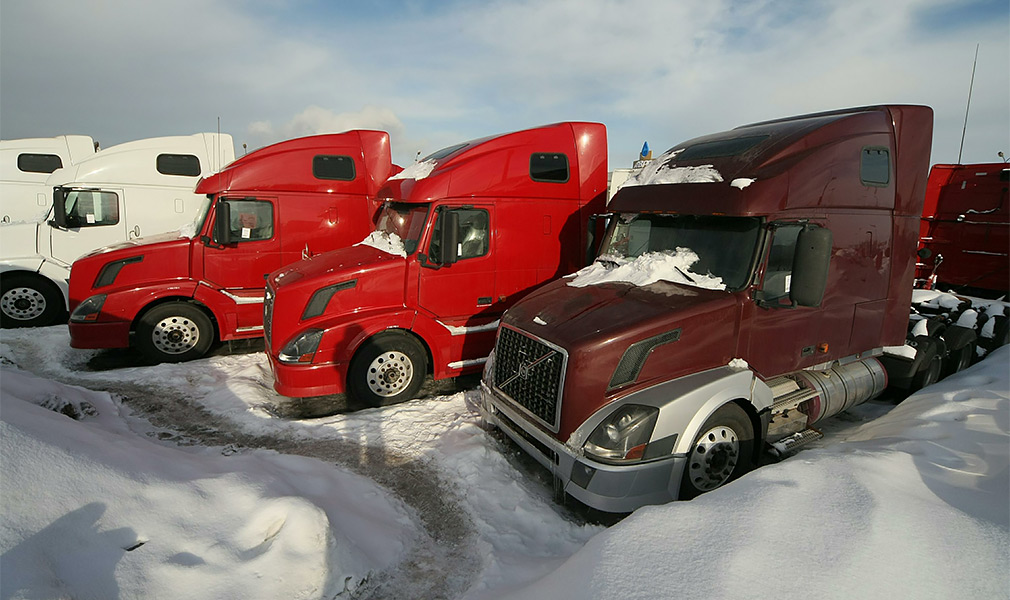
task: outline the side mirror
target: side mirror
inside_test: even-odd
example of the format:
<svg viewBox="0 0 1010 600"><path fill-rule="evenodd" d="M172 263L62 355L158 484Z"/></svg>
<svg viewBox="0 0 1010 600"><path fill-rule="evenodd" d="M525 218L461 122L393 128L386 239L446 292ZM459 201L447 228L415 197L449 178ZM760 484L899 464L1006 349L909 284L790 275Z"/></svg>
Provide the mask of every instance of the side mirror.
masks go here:
<svg viewBox="0 0 1010 600"><path fill-rule="evenodd" d="M808 226L799 232L794 256L790 289L790 299L795 305L810 307L820 306L826 287L832 249L832 232L825 228Z"/></svg>
<svg viewBox="0 0 1010 600"><path fill-rule="evenodd" d="M222 199L216 204L215 213L215 222L213 230L214 239L219 244L226 246L232 243L231 237L230 216L230 205L227 201Z"/></svg>
<svg viewBox="0 0 1010 600"><path fill-rule="evenodd" d="M53 202L53 219L48 223L52 226L55 226L64 229L68 229L68 225L66 211L66 199L69 193L69 189L62 187L54 187Z"/></svg>
<svg viewBox="0 0 1010 600"><path fill-rule="evenodd" d="M442 225L441 232L441 263L444 265L450 265L455 263L458 259L459 229L459 214L451 209L443 213L442 217L445 219Z"/></svg>

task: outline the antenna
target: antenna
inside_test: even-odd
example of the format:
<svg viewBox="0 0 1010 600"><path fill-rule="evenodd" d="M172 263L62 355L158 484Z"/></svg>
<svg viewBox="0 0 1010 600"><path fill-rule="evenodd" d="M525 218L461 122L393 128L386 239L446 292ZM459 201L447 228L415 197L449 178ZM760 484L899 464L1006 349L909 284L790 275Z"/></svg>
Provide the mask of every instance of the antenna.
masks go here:
<svg viewBox="0 0 1010 600"><path fill-rule="evenodd" d="M966 131L969 110L975 72L979 47L977 43L976 48L975 56L973 64L971 79L969 89L968 99L966 107L966 111L958 159L957 164L961 164L964 140Z"/></svg>

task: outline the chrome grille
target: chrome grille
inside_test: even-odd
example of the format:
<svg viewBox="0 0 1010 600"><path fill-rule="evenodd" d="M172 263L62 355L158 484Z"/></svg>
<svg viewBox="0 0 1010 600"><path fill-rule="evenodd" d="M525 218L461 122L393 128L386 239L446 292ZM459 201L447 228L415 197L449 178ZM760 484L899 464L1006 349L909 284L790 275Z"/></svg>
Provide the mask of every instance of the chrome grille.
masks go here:
<svg viewBox="0 0 1010 600"><path fill-rule="evenodd" d="M496 389L542 423L552 431L558 431L560 413L559 409L567 356L565 350L530 335L503 325L500 329L496 344L493 380Z"/></svg>
<svg viewBox="0 0 1010 600"><path fill-rule="evenodd" d="M264 301L264 311L263 320L264 334L267 350L269 353L271 346L271 331L274 293L270 285L268 283L265 288Z"/></svg>

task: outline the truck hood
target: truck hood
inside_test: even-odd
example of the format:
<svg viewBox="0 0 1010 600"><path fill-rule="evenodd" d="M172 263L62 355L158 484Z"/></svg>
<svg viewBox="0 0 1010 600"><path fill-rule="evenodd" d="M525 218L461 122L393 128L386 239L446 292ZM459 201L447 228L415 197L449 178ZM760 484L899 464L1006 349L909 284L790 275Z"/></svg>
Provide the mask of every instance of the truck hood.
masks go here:
<svg viewBox="0 0 1010 600"><path fill-rule="evenodd" d="M81 259L104 254L123 252L137 254L157 251L152 248L168 245L189 245L190 239L178 231L164 233L132 239L96 249L84 255Z"/></svg>
<svg viewBox="0 0 1010 600"><path fill-rule="evenodd" d="M554 282L525 298L506 313L503 323L531 333L563 348L569 353L562 403L563 408L558 439L564 441L579 425L600 408L637 390L688 374L725 365L735 357L737 326L741 301L739 294L718 290L710 290L662 281L643 286L621 283L608 283L577 288L568 286L566 278ZM624 356L630 345L666 334L664 342L643 353L636 376L624 377L615 374L620 364L624 373L629 362Z"/></svg>
<svg viewBox="0 0 1010 600"><path fill-rule="evenodd" d="M295 263L270 274L268 282L274 294L271 320L270 351L277 352L292 336L310 327L325 329L350 314L405 305L405 276L408 259L365 245L356 245L321 254ZM342 283L337 291L332 291L322 313L302 320L306 307L316 292Z"/></svg>
<svg viewBox="0 0 1010 600"><path fill-rule="evenodd" d="M190 278L191 239L173 232L122 242L95 250L74 262L71 272L70 289L70 302L71 310L80 302L92 295L99 293L108 293L122 288L137 287L157 282ZM100 283L99 276L105 266L114 263L122 263L115 270L115 277Z"/></svg>

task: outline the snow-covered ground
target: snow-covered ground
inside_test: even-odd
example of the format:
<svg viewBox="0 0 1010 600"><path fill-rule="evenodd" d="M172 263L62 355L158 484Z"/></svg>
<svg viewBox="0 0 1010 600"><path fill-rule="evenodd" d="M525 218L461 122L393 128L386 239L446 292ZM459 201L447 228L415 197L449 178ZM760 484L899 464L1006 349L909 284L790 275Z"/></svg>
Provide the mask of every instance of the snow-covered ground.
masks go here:
<svg viewBox="0 0 1010 600"><path fill-rule="evenodd" d="M3 517L0 531L0 598L468 598L762 598L803 595L821 598L1010 598L1010 348L1001 348L986 360L896 405L874 400L829 421L825 438L815 446L689 502L643 508L607 528L586 512L554 503L550 483L539 468L495 434L484 431L468 404L469 391L312 419L292 417L303 407L272 392L268 362L262 353L218 356L186 364L94 370L103 354L70 349L65 327L2 332L0 340L0 485Z"/></svg>

